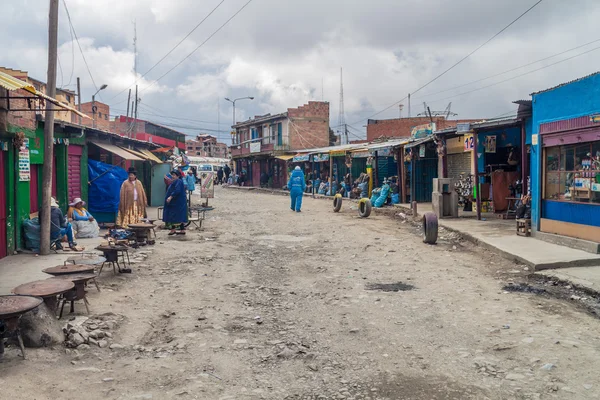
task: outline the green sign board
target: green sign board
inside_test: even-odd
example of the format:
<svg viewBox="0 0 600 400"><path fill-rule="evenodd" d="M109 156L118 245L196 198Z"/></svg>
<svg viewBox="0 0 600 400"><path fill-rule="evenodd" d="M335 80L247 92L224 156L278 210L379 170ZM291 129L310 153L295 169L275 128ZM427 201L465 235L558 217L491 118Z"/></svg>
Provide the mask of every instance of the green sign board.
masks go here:
<svg viewBox="0 0 600 400"><path fill-rule="evenodd" d="M35 137L30 139L29 140L29 156L31 164L43 164L44 154L44 144L43 129L37 129L35 133Z"/></svg>

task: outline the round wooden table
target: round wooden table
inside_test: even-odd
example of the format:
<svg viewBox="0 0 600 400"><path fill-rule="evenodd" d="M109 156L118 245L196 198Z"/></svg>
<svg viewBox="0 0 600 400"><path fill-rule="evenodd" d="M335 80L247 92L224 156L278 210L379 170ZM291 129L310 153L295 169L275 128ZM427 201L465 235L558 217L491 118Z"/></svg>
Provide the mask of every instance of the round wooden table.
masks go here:
<svg viewBox="0 0 600 400"><path fill-rule="evenodd" d="M16 337L19 343L23 358L26 359L25 350L19 328L19 320L23 314L38 307L44 301L41 299L36 297L13 295L8 295L4 296L0 296L0 322L5 328L1 334L0 332L0 359L4 353L4 338L11 337Z"/></svg>
<svg viewBox="0 0 600 400"><path fill-rule="evenodd" d="M44 302L50 309L55 311L57 308L57 296L73 290L75 286L73 282L66 280L52 280L48 279L46 280L42 280L30 282L19 286L12 290L13 293L19 295L39 297L43 299Z"/></svg>
<svg viewBox="0 0 600 400"><path fill-rule="evenodd" d="M102 263L98 275L100 275L105 263L112 264L113 268L113 273L116 274L116 267L121 272L121 267L119 263L119 256L122 260L122 262L126 267L129 262L129 255L128 253L129 247L122 245L103 245L96 247L96 250L102 251L106 261ZM127 263L125 260L125 255L127 255Z"/></svg>
<svg viewBox="0 0 600 400"><path fill-rule="evenodd" d="M81 265L99 265L106 262L106 258L97 255L87 254L89 255L74 256L70 257L66 260L64 264L71 263Z"/></svg>
<svg viewBox="0 0 600 400"><path fill-rule="evenodd" d="M76 264L67 264L65 265L61 265L44 269L43 272L54 276L58 276L78 274L92 274L93 276L92 280L95 285L97 290L100 292L100 289L96 281L96 276L94 273L95 265Z"/></svg>
<svg viewBox="0 0 600 400"><path fill-rule="evenodd" d="M75 286L75 290L64 294L61 308L59 316L59 320L62 316L64 306L67 301L71 302L70 313L74 313L74 301L83 300L87 312L89 315L89 301L87 300L85 287L87 282L91 280L95 280L96 276L92 271L87 273L62 274L48 279L49 280L63 280L72 282Z"/></svg>

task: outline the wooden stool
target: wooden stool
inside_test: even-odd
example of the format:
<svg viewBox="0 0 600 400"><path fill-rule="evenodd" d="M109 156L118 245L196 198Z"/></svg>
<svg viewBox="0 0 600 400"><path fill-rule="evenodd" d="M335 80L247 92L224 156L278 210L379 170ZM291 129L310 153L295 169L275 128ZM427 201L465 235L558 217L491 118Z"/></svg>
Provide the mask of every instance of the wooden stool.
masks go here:
<svg viewBox="0 0 600 400"><path fill-rule="evenodd" d="M517 235L521 236L525 236L527 237L531 236L531 220L529 219L518 219L516 220L517 224Z"/></svg>

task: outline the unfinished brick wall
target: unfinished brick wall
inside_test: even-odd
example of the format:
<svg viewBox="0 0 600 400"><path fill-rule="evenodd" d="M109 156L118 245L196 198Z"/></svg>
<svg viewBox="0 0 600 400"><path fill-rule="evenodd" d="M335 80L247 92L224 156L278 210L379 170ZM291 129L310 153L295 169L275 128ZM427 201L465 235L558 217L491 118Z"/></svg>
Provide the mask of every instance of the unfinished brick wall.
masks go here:
<svg viewBox="0 0 600 400"><path fill-rule="evenodd" d="M36 117L36 111L9 111L7 114L7 122L12 125L21 127L32 130L35 130L37 126ZM9 104L11 110L16 109L28 109L28 101L25 99L10 99ZM19 96L34 97L31 93L20 88L19 90L8 92L10 96ZM36 104L38 103L32 101L32 105ZM3 92L7 94L7 91Z"/></svg>
<svg viewBox="0 0 600 400"><path fill-rule="evenodd" d="M327 147L329 144L329 102L308 101L308 104L295 108L288 108L289 128L290 142L290 150L297 150L310 148Z"/></svg>
<svg viewBox="0 0 600 400"><path fill-rule="evenodd" d="M367 140L370 141L383 137L389 138L406 137L410 137L412 129L416 126L430 123L430 117L415 117L413 118L406 118L383 120L370 120L367 126ZM481 120L446 120L445 117L434 117L433 120L436 124L436 129L438 130L455 127L457 123L470 122L478 122Z"/></svg>
<svg viewBox="0 0 600 400"><path fill-rule="evenodd" d="M96 128L101 130L110 131L112 127L112 124L110 120L110 107L106 104L96 101L95 104L97 108L96 117ZM82 113L88 115L91 119L82 118L82 125L90 127L94 126L93 125L93 117L92 102L88 102L86 103L82 103L81 108ZM78 117L76 115L77 122L78 124Z"/></svg>

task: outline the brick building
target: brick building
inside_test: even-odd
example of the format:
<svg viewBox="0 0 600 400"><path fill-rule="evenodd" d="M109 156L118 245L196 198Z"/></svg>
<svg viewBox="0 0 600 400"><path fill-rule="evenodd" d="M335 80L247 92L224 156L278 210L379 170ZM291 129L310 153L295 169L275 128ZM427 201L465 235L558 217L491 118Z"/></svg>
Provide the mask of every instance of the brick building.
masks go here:
<svg viewBox="0 0 600 400"><path fill-rule="evenodd" d="M232 138L231 155L238 171L244 170L248 175L248 182L253 185L259 185L261 172L267 172L272 178L275 186L279 186L288 177L284 159L278 158L295 151L329 146L329 102L310 101L306 104L295 108L289 108L286 112L274 115L269 114L258 116L234 125L235 133Z"/></svg>
<svg viewBox="0 0 600 400"><path fill-rule="evenodd" d="M410 137L412 129L416 126L430 123L431 121L429 117L414 117L412 118L401 118L382 120L368 120L367 129L367 139L369 142L380 138L405 137ZM442 116L433 117L433 121L436 125L436 129L439 130L454 127L459 123L468 122L478 122L481 120L448 120Z"/></svg>
<svg viewBox="0 0 600 400"><path fill-rule="evenodd" d="M218 142L216 137L205 134L199 134L195 140L191 139L186 141L186 152L188 156L212 157L217 158L228 158L228 148L226 144Z"/></svg>
<svg viewBox="0 0 600 400"><path fill-rule="evenodd" d="M84 114L88 115L92 119L83 119L82 124L89 127L93 127L94 122L93 119L95 116L95 128L107 131L111 131L113 125L110 120L110 106L96 100L95 104L96 108L96 114L94 117L93 106L92 102L81 103L81 110ZM79 123L78 119L71 122Z"/></svg>

